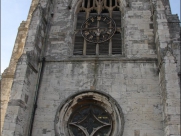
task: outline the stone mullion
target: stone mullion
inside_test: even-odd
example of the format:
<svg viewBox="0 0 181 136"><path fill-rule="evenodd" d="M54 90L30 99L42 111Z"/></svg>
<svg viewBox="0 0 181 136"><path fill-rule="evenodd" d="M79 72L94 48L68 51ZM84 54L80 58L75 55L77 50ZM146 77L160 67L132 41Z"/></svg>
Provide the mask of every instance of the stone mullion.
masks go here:
<svg viewBox="0 0 181 136"><path fill-rule="evenodd" d="M87 42L84 37L83 50L83 55L86 55L87 46ZM89 10L85 8L84 9L86 13L86 20L89 18L90 10ZM86 25L86 27L87 27L87 26Z"/></svg>
<svg viewBox="0 0 181 136"><path fill-rule="evenodd" d="M109 55L112 55L112 37L109 41ZM113 8L109 8L110 19L111 17L112 19L112 14ZM110 23L110 27L112 27L112 25ZM112 4L112 3L111 2L111 4Z"/></svg>
<svg viewBox="0 0 181 136"><path fill-rule="evenodd" d="M88 0L87 7L90 8L90 0Z"/></svg>

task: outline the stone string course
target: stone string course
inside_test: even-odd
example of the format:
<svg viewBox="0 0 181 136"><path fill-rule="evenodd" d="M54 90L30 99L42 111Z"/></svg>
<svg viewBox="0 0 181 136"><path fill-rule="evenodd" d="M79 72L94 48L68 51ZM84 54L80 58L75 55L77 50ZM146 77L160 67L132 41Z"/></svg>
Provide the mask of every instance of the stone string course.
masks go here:
<svg viewBox="0 0 181 136"><path fill-rule="evenodd" d="M119 0L122 14L123 40L123 47L124 51L122 56L86 57L72 55L73 51L74 31L75 30L76 6L80 0L32 0L32 2L27 20L21 24L18 33L9 67L4 71L1 82L1 91L2 95L1 102L1 113L2 136L27 136L30 131L30 125L33 106L37 106L33 125L32 136L55 136L55 130L54 125L56 112L61 103L71 95L83 91L94 90L101 91L112 96L122 108L125 120L123 136L180 136L180 83L179 79L180 67L180 26L176 22L174 26L170 21L178 21L178 17L171 14L170 7L168 0ZM42 61L42 57L46 57L42 71L42 75L40 76ZM37 105L33 102L39 89ZM72 7L69 10L68 6ZM50 16L53 12L53 17Z"/></svg>

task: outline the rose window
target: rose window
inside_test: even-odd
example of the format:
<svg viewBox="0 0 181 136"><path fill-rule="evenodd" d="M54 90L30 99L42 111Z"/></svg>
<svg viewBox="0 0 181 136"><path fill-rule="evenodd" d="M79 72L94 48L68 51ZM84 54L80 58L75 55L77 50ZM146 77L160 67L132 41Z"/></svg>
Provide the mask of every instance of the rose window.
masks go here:
<svg viewBox="0 0 181 136"><path fill-rule="evenodd" d="M69 122L69 132L71 136L109 136L111 132L112 126L112 121L110 116L106 110L99 106L95 105L83 105L85 106L78 107L78 109L72 114L70 119Z"/></svg>
<svg viewBox="0 0 181 136"><path fill-rule="evenodd" d="M67 98L58 108L57 111L55 118L55 135L58 136L122 136L123 132L124 122L124 116L122 112L121 108L114 99L110 96L106 94L94 91L94 92L90 91L86 91L84 92L80 92Z"/></svg>

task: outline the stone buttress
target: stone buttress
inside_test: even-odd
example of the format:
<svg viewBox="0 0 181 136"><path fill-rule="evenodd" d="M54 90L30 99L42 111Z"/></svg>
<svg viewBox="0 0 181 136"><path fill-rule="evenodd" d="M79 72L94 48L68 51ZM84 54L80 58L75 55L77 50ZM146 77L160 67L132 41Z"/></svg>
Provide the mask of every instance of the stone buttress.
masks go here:
<svg viewBox="0 0 181 136"><path fill-rule="evenodd" d="M57 114L62 112L60 108L62 104L66 110L66 104L70 106L76 97L77 101L86 93L94 97L94 93L100 93L94 98L99 99L100 103L109 102L106 98L110 98L113 103L122 109L120 116L124 115L121 128L115 132L121 133L117 136L179 136L180 134L180 72L180 29L178 15L171 15L169 0L118 0L121 13L122 55L88 56L79 56L73 55L76 27L77 10L83 0L33 0L28 17L27 21L21 24L19 30L11 58L10 64L3 74L1 82L2 86L1 112L2 123L3 127L2 136L65 136L68 127L66 120L63 124ZM70 114L74 110L69 107ZM118 129L118 126L113 126Z"/></svg>

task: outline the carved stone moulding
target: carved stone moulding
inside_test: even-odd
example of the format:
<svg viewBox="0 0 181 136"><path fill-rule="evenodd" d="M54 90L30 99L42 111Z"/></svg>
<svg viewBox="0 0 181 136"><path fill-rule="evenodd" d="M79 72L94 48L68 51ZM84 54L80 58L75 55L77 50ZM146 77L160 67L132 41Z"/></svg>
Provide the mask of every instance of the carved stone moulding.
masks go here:
<svg viewBox="0 0 181 136"><path fill-rule="evenodd" d="M99 135L116 136L122 136L124 127L124 115L123 115L121 107L119 105L111 96L100 91L85 91L74 94L61 103L56 113L55 120L55 135L58 136L95 136Z"/></svg>

